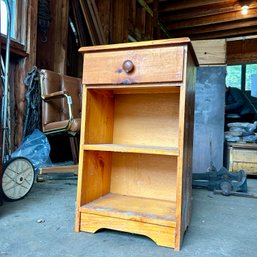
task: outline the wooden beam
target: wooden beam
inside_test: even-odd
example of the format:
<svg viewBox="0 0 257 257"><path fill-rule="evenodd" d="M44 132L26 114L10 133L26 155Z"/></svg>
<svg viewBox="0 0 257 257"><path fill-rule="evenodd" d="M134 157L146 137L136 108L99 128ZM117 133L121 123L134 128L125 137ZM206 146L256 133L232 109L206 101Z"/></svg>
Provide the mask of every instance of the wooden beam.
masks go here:
<svg viewBox="0 0 257 257"><path fill-rule="evenodd" d="M190 38L194 40L209 39L219 39L233 37L251 35L257 35L257 26L255 27L243 28L231 30L227 30L218 32L211 33L195 34L191 35Z"/></svg>
<svg viewBox="0 0 257 257"><path fill-rule="evenodd" d="M221 3L219 3L210 5L206 5L198 7L191 8L178 11L166 12L162 13L161 10L159 12L163 22L167 22L183 20L196 18L209 16L210 15L215 15L233 12L237 11L241 11L242 6L237 2L236 2L232 4L225 2ZM249 10L255 8L257 8L257 3L254 3L249 6Z"/></svg>
<svg viewBox="0 0 257 257"><path fill-rule="evenodd" d="M98 9L99 19L101 22L102 26L103 34L105 38L105 42L108 43L110 38L110 26L112 17L111 14L111 1L108 1L96 0L96 5Z"/></svg>
<svg viewBox="0 0 257 257"><path fill-rule="evenodd" d="M26 47L22 44L13 40L11 40L10 43L10 52L15 55L17 55L17 57L24 57L28 56L28 54L26 50ZM5 35L1 35L0 43L1 47L1 49L6 49L6 37Z"/></svg>
<svg viewBox="0 0 257 257"><path fill-rule="evenodd" d="M73 14L75 24L78 36L79 44L79 46L85 46L87 44L86 35L86 31L81 14L80 8L78 0L72 0L71 3L71 7Z"/></svg>
<svg viewBox="0 0 257 257"><path fill-rule="evenodd" d="M128 16L129 10L128 6L129 4L129 0L112 0L112 17L113 17L111 25L111 43L119 43L128 42Z"/></svg>
<svg viewBox="0 0 257 257"><path fill-rule="evenodd" d="M100 21L98 11L94 0L79 0L80 3L83 15L86 22L93 45L106 44L106 39L103 32L102 25Z"/></svg>
<svg viewBox="0 0 257 257"><path fill-rule="evenodd" d="M226 43L225 39L220 39L218 40L204 40L192 41L192 44L194 49L200 66L203 65L225 65L226 63Z"/></svg>
<svg viewBox="0 0 257 257"><path fill-rule="evenodd" d="M14 83L15 110L16 111L12 119L15 123L15 127L12 127L11 130L14 131L14 148L18 147L22 141L23 130L23 126L25 107L25 94L24 79L26 75L32 68L36 62L36 58L37 50L36 52L37 38L37 21L38 5L38 1L33 1L31 0L27 2L27 15L26 38L26 43L28 56L26 58L18 59L15 63L15 71L13 75Z"/></svg>
<svg viewBox="0 0 257 257"><path fill-rule="evenodd" d="M144 0L137 0L138 3L145 9L148 14L150 14L151 17L153 17L153 12L152 10ZM171 36L169 33L169 32L163 24L159 21L158 22L158 23L160 27L160 28L168 37L172 37Z"/></svg>
<svg viewBox="0 0 257 257"><path fill-rule="evenodd" d="M257 8L255 8L249 10L247 15L242 15L241 11L238 11L230 13L214 15L209 16L205 17L201 17L197 19L181 20L183 21L172 22L171 24L167 25L168 30L176 29L180 29L193 27L207 25L216 24L224 22L228 22L233 21L247 19L252 18L256 18L257 14Z"/></svg>
<svg viewBox="0 0 257 257"><path fill-rule="evenodd" d="M230 64L236 64L244 62L257 62L257 51L256 47L257 43L257 39L253 39L236 41L228 41L227 44L227 63Z"/></svg>
<svg viewBox="0 0 257 257"><path fill-rule="evenodd" d="M160 34L159 17L159 0L154 0L153 5L153 39L160 39Z"/></svg>
<svg viewBox="0 0 257 257"><path fill-rule="evenodd" d="M257 19L253 19L255 20L238 21L226 23L217 24L204 26L186 29L176 30L171 31L177 36L180 37L189 36L195 34L199 34L212 32L216 32L220 31L236 29L243 28L248 28L253 26L257 26Z"/></svg>
<svg viewBox="0 0 257 257"><path fill-rule="evenodd" d="M228 3L232 4L236 2L236 0L196 0L192 1L184 0L174 0L172 1L165 1L164 3L160 3L160 12L163 12L176 11L189 8L200 7L206 5L216 4L225 2Z"/></svg>
<svg viewBox="0 0 257 257"><path fill-rule="evenodd" d="M54 71L55 71L62 74L66 74L66 62L67 58L66 57L68 40L68 36L69 6L69 0L58 0L56 6L56 11L55 38L54 48L55 58L53 59L54 65Z"/></svg>

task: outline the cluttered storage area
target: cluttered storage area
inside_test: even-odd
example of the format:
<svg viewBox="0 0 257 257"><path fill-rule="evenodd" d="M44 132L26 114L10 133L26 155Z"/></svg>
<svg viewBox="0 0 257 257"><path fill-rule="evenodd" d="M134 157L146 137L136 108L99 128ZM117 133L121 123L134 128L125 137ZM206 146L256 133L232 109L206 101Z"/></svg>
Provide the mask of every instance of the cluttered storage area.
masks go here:
<svg viewBox="0 0 257 257"><path fill-rule="evenodd" d="M37 0L1 0L1 58L0 103L1 107L0 220L0 255L19 256L134 256L173 256L175 249L182 256L255 256L257 248L254 242L257 213L257 33L257 2L252 0L208 0L204 1L132 0ZM10 235L10 227L15 227L15 232Z"/></svg>

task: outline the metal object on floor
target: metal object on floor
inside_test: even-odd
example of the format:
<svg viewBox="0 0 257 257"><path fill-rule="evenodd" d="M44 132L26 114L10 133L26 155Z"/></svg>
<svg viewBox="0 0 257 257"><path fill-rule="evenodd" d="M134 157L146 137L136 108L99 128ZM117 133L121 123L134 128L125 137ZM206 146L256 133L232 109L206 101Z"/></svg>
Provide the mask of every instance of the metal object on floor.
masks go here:
<svg viewBox="0 0 257 257"><path fill-rule="evenodd" d="M247 192L247 176L245 172L246 171L241 170L237 172L230 172L224 167L222 167L218 172L215 167L211 161L210 167L209 167L207 172L205 173L197 173L193 174L193 180L192 184L194 188L207 188L207 189L212 191L217 190L221 190L222 194L227 196L231 194L233 192Z"/></svg>
<svg viewBox="0 0 257 257"><path fill-rule="evenodd" d="M230 195L243 197L252 198L257 198L257 194L255 193L250 193L238 192L232 191L230 194ZM214 194L223 194L222 190L214 190Z"/></svg>
<svg viewBox="0 0 257 257"><path fill-rule="evenodd" d="M33 185L35 176L35 173L34 168L31 162L27 159L23 157L18 157L10 160L6 163L4 168L2 180L2 189L4 197L8 200L13 201L21 199L27 195L31 189Z"/></svg>

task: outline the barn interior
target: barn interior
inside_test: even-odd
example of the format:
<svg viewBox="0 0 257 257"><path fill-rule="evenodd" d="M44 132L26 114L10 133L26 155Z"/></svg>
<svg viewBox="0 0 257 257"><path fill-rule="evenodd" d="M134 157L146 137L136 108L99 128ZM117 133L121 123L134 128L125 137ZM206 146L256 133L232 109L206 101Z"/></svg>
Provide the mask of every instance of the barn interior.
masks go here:
<svg viewBox="0 0 257 257"><path fill-rule="evenodd" d="M129 0L36 0L1 0L1 85L0 89L2 110L1 129L2 152L0 178L4 174L6 167L24 145L24 141L36 128L43 134L47 144L39 145L42 152L34 157L35 150L27 153L26 144L23 150L26 158L39 159L45 157L44 162L36 166L35 177L25 198L11 202L4 200L4 194L0 198L2 216L0 224L3 229L0 233L5 242L0 243L0 255L21 256L87 256L106 256L106 254L114 256L170 256L179 254L183 256L239 256L246 253L250 256L255 256L256 248L253 240L255 231L254 221L257 211L255 206L257 163L257 136L256 132L257 116L257 1L253 0ZM192 221L185 236L181 252L172 252L167 248L158 247L148 238L132 234L108 230L95 234L75 233L74 228L77 181L81 179L78 175L86 161L81 159L80 139L91 140L86 134L81 137L81 129L85 129L82 111L83 107L82 97L86 87L85 78L85 52L103 48L109 49L126 44L125 50L129 52L130 46L145 45L169 40L190 41L196 61L194 117L192 132L192 161L191 174L201 176L214 168L219 172L223 167L229 172L236 173L243 170L238 176L242 183L248 183L248 193L227 197L200 189L193 189ZM226 97L225 86L239 89L247 98L254 110L252 118L244 121L241 115L226 113ZM229 130L228 123L247 122L247 135ZM157 110L159 101L146 97L134 106L140 107L149 100ZM49 96L58 99L54 106L46 106ZM54 84L53 88L42 80L45 75ZM96 150L89 145L86 151L110 151L102 146L101 150ZM17 227L18 232L11 235L7 232L10 227ZM16 241L24 235L31 243L24 238L16 245ZM95 122L96 126L95 131L101 133L97 127L100 123ZM118 97L115 105L122 106ZM241 251L247 243L247 252ZM113 62L106 62L106 69ZM114 98L120 93L111 93ZM78 188L82 191L84 182ZM33 234L37 234L39 238L35 239ZM165 130L157 129L160 134ZM51 243L58 237L56 244ZM15 244L18 252L13 251ZM92 95L92 101L98 99ZM121 151L133 151L125 148ZM91 111L96 117L98 113ZM129 97L123 98L129 102ZM48 235L47 230L53 231ZM87 250L83 249L84 242ZM179 155L179 151L173 155Z"/></svg>

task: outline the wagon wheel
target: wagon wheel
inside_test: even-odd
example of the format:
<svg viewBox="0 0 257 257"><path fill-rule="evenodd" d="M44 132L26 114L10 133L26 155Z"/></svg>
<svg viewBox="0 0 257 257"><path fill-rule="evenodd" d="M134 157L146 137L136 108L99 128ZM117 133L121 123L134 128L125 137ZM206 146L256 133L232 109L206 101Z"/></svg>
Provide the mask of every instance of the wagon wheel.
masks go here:
<svg viewBox="0 0 257 257"><path fill-rule="evenodd" d="M28 194L32 187L34 182L35 174L34 168L31 162L27 159L23 157L18 157L12 159L5 164L3 173L2 182L2 188L3 194L6 199L10 201L14 201L19 200L26 196Z"/></svg>

